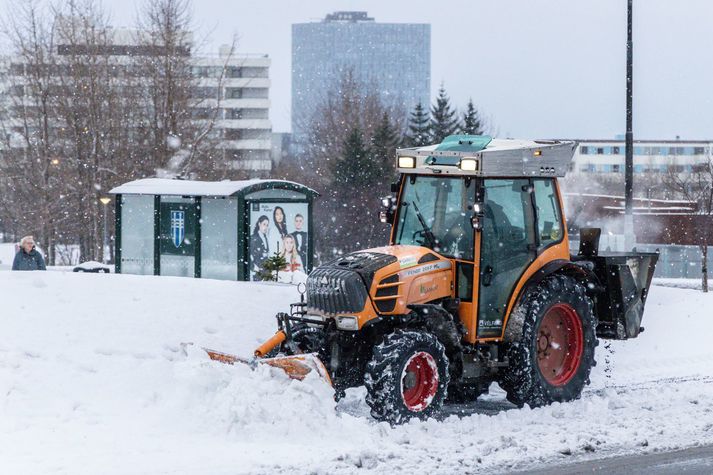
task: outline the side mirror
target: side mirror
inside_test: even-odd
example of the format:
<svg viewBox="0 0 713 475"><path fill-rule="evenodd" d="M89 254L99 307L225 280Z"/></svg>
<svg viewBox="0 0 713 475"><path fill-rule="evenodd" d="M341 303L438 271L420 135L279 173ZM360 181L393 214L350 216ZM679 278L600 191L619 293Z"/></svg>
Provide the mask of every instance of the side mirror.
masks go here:
<svg viewBox="0 0 713 475"><path fill-rule="evenodd" d="M395 215L396 203L396 198L392 194L381 199L381 209L379 213L379 218L380 222L387 224L393 225Z"/></svg>
<svg viewBox="0 0 713 475"><path fill-rule="evenodd" d="M482 204L475 204L473 207L474 214L471 218L471 222L472 226L475 231L480 231L482 230L484 214Z"/></svg>

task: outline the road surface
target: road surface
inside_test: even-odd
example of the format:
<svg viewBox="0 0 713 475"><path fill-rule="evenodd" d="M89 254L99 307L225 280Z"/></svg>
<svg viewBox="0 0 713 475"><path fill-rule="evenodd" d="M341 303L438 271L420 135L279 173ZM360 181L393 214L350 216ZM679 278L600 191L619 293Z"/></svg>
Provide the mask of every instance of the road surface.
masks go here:
<svg viewBox="0 0 713 475"><path fill-rule="evenodd" d="M531 470L512 472L502 472L520 475L561 475L598 474L655 475L672 475L676 474L695 475L708 475L713 474L713 446L708 445L670 452L623 456L566 464L546 466Z"/></svg>

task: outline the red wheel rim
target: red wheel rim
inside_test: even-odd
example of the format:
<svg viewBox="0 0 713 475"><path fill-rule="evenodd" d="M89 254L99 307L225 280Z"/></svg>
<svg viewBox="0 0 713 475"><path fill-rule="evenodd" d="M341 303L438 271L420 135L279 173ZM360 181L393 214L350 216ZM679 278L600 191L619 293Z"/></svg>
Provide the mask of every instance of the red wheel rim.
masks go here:
<svg viewBox="0 0 713 475"><path fill-rule="evenodd" d="M432 355L426 352L418 352L413 355L406 364L401 376L401 392L403 400L407 408L411 411L418 412L423 410L430 405L437 392L439 382L438 371L435 359Z"/></svg>
<svg viewBox="0 0 713 475"><path fill-rule="evenodd" d="M548 309L539 326L537 337L537 359L540 372L550 385L557 386L563 386L571 380L579 367L583 352L584 341L582 323L576 311L568 304L558 303Z"/></svg>

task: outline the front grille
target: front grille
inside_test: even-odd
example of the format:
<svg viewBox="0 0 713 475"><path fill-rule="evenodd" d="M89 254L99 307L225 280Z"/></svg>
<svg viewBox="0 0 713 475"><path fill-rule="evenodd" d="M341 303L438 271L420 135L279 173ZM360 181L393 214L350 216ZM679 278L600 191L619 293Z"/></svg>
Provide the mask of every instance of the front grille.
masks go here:
<svg viewBox="0 0 713 475"><path fill-rule="evenodd" d="M362 279L358 273L350 270L336 268L329 265L316 268L309 276L307 282L307 312L331 315L350 313L357 313L363 310L368 297L366 288Z"/></svg>
<svg viewBox="0 0 713 475"><path fill-rule="evenodd" d="M391 312L395 309L399 287L395 285L394 286L379 288L376 292L377 299L375 300L377 309L382 313ZM387 284L394 284L399 281L398 274L393 275L381 280L380 285ZM389 299L379 299L383 297L394 297Z"/></svg>

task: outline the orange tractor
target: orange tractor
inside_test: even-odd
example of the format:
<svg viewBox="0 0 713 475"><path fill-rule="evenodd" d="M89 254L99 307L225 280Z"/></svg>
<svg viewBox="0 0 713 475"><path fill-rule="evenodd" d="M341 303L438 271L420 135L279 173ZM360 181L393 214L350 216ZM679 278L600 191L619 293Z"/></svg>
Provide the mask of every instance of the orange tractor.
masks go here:
<svg viewBox="0 0 713 475"><path fill-rule="evenodd" d="M257 357L284 355L262 360L300 377L312 368L331 381L338 396L347 388L366 385L368 403L375 418L397 424L413 417L426 418L448 401L473 401L497 381L513 404L536 406L578 398L589 379L599 338L626 339L639 335L644 305L657 258L656 253L598 253L599 229L581 229L579 254L571 256L561 192L556 178L565 175L577 144L573 142L500 140L479 136L451 136L438 145L398 150L399 182L391 186L393 195L384 199L381 220L392 225L389 246L349 253L315 269L308 277L305 299L291 306L291 312L278 315L278 332L255 352Z"/></svg>

